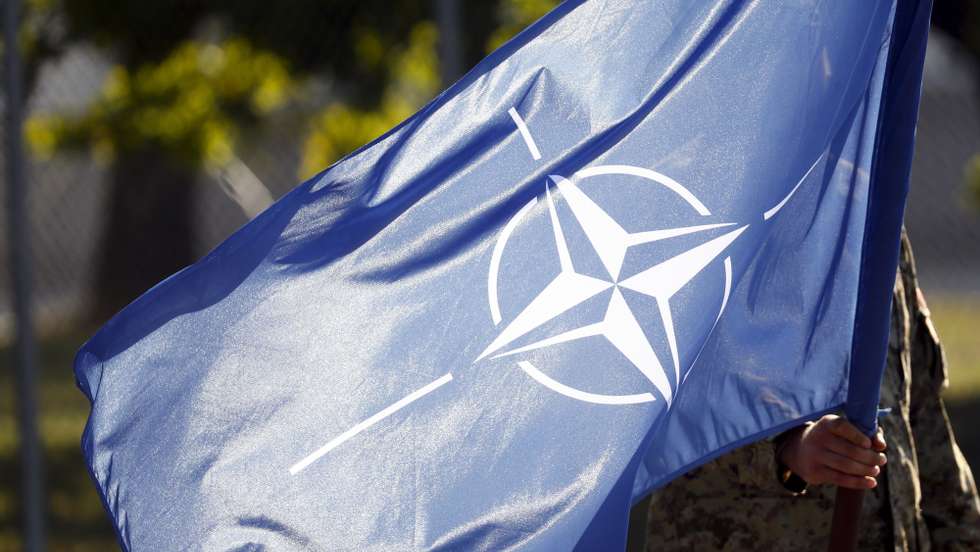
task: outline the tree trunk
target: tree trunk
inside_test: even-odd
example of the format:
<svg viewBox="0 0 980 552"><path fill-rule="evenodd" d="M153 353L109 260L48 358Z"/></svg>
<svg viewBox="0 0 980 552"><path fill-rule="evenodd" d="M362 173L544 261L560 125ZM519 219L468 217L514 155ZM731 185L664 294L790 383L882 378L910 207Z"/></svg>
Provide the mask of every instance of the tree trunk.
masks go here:
<svg viewBox="0 0 980 552"><path fill-rule="evenodd" d="M95 288L96 303L94 313L100 323L161 280L193 262L193 191L195 172L189 167L179 165L158 152L144 150L122 154L113 167L107 222L105 226Z"/></svg>

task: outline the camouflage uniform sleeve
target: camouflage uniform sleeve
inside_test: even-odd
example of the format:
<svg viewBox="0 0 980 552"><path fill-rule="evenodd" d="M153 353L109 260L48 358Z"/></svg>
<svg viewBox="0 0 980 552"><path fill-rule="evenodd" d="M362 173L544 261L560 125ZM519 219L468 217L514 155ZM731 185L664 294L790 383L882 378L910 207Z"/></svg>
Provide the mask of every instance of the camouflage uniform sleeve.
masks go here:
<svg viewBox="0 0 980 552"><path fill-rule="evenodd" d="M821 551L826 550L833 506L832 486L812 486L805 495L796 496L785 489L777 479L773 442L763 440L736 449L676 479L654 494L650 504L648 550L662 552L761 550L776 550Z"/></svg>
<svg viewBox="0 0 980 552"><path fill-rule="evenodd" d="M916 281L914 264L907 239L903 234L902 272L910 313L910 362L911 366L910 405L910 420L915 446L922 495L921 510L929 530L931 543L936 550L980 550L980 502L970 468L956 444L940 394L947 384L945 360L940 342L929 316L929 311Z"/></svg>

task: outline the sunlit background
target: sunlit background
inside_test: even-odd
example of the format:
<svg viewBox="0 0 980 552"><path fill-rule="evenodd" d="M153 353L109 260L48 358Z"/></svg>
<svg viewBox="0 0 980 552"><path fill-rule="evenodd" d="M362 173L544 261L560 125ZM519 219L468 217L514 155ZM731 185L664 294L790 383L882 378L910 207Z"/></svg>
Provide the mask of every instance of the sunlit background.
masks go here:
<svg viewBox="0 0 980 552"><path fill-rule="evenodd" d="M402 121L484 56L557 3L549 0L148 0L22 0L17 39L24 66L24 130L31 310L38 343L38 425L44 452L47 542L51 550L108 550L116 541L80 455L79 442L89 405L75 386L70 364L75 350L109 316L161 279L194 261L296 184ZM907 224L919 265L919 276L947 352L951 384L945 395L958 438L973 466L980 466L980 433L968 424L980 415L980 149L980 7L969 1L938 0L927 56ZM15 336L14 293L9 263L12 240L6 210L0 213L0 453L0 551L22 548L20 435L18 431L12 345ZM6 198L10 187L5 177L0 189Z"/></svg>

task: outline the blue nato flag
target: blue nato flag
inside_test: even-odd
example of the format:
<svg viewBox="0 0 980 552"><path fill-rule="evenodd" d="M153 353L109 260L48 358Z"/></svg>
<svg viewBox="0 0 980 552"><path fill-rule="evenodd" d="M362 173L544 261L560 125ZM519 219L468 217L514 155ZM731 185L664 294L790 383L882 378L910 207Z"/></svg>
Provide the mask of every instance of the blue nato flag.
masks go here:
<svg viewBox="0 0 980 552"><path fill-rule="evenodd" d="M200 261L159 284L117 315L79 351L75 364L76 380L93 405L82 443L91 473L125 550L371 550L622 549L629 506L680 473L735 447L841 408L866 431L873 429L931 3L917 0L842 2L639 1L565 2L492 55L404 123L291 191Z"/></svg>

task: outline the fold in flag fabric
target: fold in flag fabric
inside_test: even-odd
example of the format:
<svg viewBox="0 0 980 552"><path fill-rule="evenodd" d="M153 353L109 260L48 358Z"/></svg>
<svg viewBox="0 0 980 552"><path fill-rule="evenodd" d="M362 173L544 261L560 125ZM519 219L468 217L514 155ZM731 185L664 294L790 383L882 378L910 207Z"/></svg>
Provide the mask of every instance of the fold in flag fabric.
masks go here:
<svg viewBox="0 0 980 552"><path fill-rule="evenodd" d="M200 261L159 284L115 317L77 353L77 383L93 403L82 444L92 475L126 550L566 550L623 549L629 505L673 477L735 447L841 408L866 431L874 426L930 8L929 1L777 2L661 0L566 2L493 54L406 122L290 192Z"/></svg>

